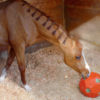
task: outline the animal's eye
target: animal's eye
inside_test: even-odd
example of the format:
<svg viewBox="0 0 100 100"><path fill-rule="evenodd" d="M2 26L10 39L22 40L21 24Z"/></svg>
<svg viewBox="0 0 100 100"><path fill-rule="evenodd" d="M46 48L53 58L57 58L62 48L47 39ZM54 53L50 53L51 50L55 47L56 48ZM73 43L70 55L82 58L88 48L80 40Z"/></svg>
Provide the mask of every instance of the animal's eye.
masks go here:
<svg viewBox="0 0 100 100"><path fill-rule="evenodd" d="M81 59L81 56L76 56L76 59L79 60Z"/></svg>

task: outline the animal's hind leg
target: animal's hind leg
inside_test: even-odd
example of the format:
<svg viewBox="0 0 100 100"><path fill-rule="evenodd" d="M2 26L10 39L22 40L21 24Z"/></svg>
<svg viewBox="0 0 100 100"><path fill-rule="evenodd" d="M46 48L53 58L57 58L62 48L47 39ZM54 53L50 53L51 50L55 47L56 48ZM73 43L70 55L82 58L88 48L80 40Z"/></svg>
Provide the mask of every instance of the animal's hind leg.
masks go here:
<svg viewBox="0 0 100 100"><path fill-rule="evenodd" d="M0 77L0 81L3 81L5 78L7 74L7 71L10 67L15 57L15 54L13 49L11 48L9 52L9 53L6 64L2 72Z"/></svg>
<svg viewBox="0 0 100 100"><path fill-rule="evenodd" d="M28 91L32 90L31 89L26 83L25 74L26 67L25 62L25 45L26 44L23 43L19 44L19 45L14 47L15 53L17 60L17 61L19 68L21 76L21 79L25 89Z"/></svg>

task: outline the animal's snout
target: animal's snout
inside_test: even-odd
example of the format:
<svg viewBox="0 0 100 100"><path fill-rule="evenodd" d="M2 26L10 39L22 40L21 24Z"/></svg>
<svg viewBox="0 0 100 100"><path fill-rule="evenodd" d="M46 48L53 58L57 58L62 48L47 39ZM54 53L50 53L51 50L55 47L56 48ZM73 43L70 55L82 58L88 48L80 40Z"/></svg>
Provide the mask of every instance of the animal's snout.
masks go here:
<svg viewBox="0 0 100 100"><path fill-rule="evenodd" d="M87 69L85 69L82 73L82 78L85 79L89 77L91 72Z"/></svg>
<svg viewBox="0 0 100 100"><path fill-rule="evenodd" d="M82 73L82 78L85 79L89 77L90 75L91 74L87 74L85 77Z"/></svg>
<svg viewBox="0 0 100 100"><path fill-rule="evenodd" d="M82 53L85 64L85 67L82 71L82 77L85 78L89 77L91 72L90 67L87 62L84 55L83 50Z"/></svg>

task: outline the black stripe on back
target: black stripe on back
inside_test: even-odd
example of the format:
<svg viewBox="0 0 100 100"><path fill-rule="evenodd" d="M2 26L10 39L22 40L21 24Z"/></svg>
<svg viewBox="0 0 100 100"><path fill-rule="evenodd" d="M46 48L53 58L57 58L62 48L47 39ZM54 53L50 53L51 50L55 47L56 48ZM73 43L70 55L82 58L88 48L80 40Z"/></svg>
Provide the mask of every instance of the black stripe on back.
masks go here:
<svg viewBox="0 0 100 100"><path fill-rule="evenodd" d="M37 21L41 18L42 14L39 14L41 15L36 18Z"/></svg>
<svg viewBox="0 0 100 100"><path fill-rule="evenodd" d="M37 11L36 9L32 14L32 17L34 17Z"/></svg>
<svg viewBox="0 0 100 100"><path fill-rule="evenodd" d="M46 26L47 23L50 19L48 17L47 20L41 25Z"/></svg>
<svg viewBox="0 0 100 100"><path fill-rule="evenodd" d="M55 23L51 21L51 26L50 24L47 28L49 31L51 28L54 24Z"/></svg>
<svg viewBox="0 0 100 100"><path fill-rule="evenodd" d="M54 36L59 28L59 26L57 26L57 29L52 32L52 36L53 34Z"/></svg>
<svg viewBox="0 0 100 100"><path fill-rule="evenodd" d="M65 44L67 39L67 38L66 36L63 42L63 44Z"/></svg>
<svg viewBox="0 0 100 100"><path fill-rule="evenodd" d="M55 21L49 18L51 17L48 16L43 12L37 8L25 1L24 0L22 6L23 4L23 6L27 4L30 8L26 11L30 12L32 7L33 8L36 10L30 15L33 17L34 17L37 11L41 13L42 14L35 19L38 20L39 20L41 16L43 16L47 17L47 20L41 25L45 26L47 26L45 25L49 22L47 21L50 21L54 23L52 24L46 28L49 29L47 30L51 29L52 25L55 24L57 27L58 28L51 33L53 34L54 36L59 28L59 25L54 22Z"/></svg>
<svg viewBox="0 0 100 100"><path fill-rule="evenodd" d="M62 33L58 36L58 40L61 39L62 35L64 34Z"/></svg>

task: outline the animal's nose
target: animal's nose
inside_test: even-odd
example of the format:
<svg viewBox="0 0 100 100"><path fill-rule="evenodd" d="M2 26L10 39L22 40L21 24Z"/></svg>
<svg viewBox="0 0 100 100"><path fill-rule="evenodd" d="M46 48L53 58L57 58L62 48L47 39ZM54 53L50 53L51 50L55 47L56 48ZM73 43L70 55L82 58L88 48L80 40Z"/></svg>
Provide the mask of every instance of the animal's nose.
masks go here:
<svg viewBox="0 0 100 100"><path fill-rule="evenodd" d="M82 72L82 78L85 79L89 77L90 75L90 71L88 70L84 70L86 71Z"/></svg>
<svg viewBox="0 0 100 100"><path fill-rule="evenodd" d="M88 75L83 75L82 73L82 78L85 79L89 77L90 75L90 73L86 74Z"/></svg>

